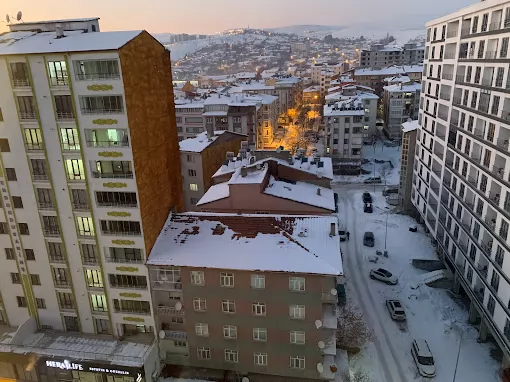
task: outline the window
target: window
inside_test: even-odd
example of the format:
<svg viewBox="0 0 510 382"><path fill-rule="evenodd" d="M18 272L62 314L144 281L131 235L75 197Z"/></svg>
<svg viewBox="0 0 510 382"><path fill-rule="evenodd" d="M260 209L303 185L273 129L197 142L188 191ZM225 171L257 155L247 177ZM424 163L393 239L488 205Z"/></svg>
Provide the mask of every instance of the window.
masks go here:
<svg viewBox="0 0 510 382"><path fill-rule="evenodd" d="M135 289L147 289L147 280L145 276L138 276L119 274L108 274L108 276L111 287L115 288L119 288L124 289L122 288Z"/></svg>
<svg viewBox="0 0 510 382"><path fill-rule="evenodd" d="M205 312L207 309L206 299L204 298L193 298L193 308L196 312L197 311Z"/></svg>
<svg viewBox="0 0 510 382"><path fill-rule="evenodd" d="M74 61L73 63L75 70L77 80L92 80L115 79L119 79L120 77L119 65L117 60L91 60L89 61Z"/></svg>
<svg viewBox="0 0 510 382"><path fill-rule="evenodd" d="M56 286L69 286L69 283L67 271L65 268L52 268L52 273L54 282Z"/></svg>
<svg viewBox="0 0 510 382"><path fill-rule="evenodd" d="M59 262L63 263L64 261L64 249L62 243L48 242L47 245L48 245L48 249L50 260L50 262Z"/></svg>
<svg viewBox="0 0 510 382"><path fill-rule="evenodd" d="M94 225L92 217L88 217L78 216L76 220L78 231L79 236L86 237L93 237L95 236L95 232Z"/></svg>
<svg viewBox="0 0 510 382"><path fill-rule="evenodd" d="M78 133L78 128L60 128L61 142L61 146L64 151L80 151L80 143Z"/></svg>
<svg viewBox="0 0 510 382"><path fill-rule="evenodd" d="M188 176L193 177L197 176L196 175L196 170L192 169L188 169Z"/></svg>
<svg viewBox="0 0 510 382"><path fill-rule="evenodd" d="M198 191L198 184L196 184L190 183L189 188L190 186L190 191Z"/></svg>
<svg viewBox="0 0 510 382"><path fill-rule="evenodd" d="M49 61L48 64L48 70L49 74L50 82L52 86L63 86L68 85L68 74L66 61Z"/></svg>
<svg viewBox="0 0 510 382"><path fill-rule="evenodd" d="M233 350L225 349L224 353L225 359L226 362L237 363L238 361L238 352L237 350Z"/></svg>
<svg viewBox="0 0 510 382"><path fill-rule="evenodd" d="M504 220L502 220L499 232L499 236L506 240L508 235L509 225L509 223Z"/></svg>
<svg viewBox="0 0 510 382"><path fill-rule="evenodd" d="M0 140L0 152L10 152L10 148L8 139L3 139L5 138L1 139Z"/></svg>
<svg viewBox="0 0 510 382"><path fill-rule="evenodd" d="M295 344L305 344L305 332L299 331L291 331L290 334L290 343Z"/></svg>
<svg viewBox="0 0 510 382"><path fill-rule="evenodd" d="M201 286L205 285L205 281L204 272L202 271L191 271L191 283L194 285L201 285Z"/></svg>
<svg viewBox="0 0 510 382"><path fill-rule="evenodd" d="M194 155L190 154L187 154L187 162L189 162L193 163L195 161L194 159Z"/></svg>
<svg viewBox="0 0 510 382"><path fill-rule="evenodd" d="M141 263L145 261L142 255L142 250L137 248L129 248L113 247L109 247L109 255L106 256L106 261L110 262L127 263Z"/></svg>
<svg viewBox="0 0 510 382"><path fill-rule="evenodd" d="M498 245L497 248L495 256L495 260L497 264L501 267L502 267L504 259L504 252L503 248Z"/></svg>
<svg viewBox="0 0 510 382"><path fill-rule="evenodd" d="M108 320L106 319L102 319L96 318L94 319L96 331L97 334L111 334L110 329L110 325Z"/></svg>
<svg viewBox="0 0 510 382"><path fill-rule="evenodd" d="M11 280L13 284L21 284L21 278L19 274L20 273L13 273L9 274L11 275Z"/></svg>
<svg viewBox="0 0 510 382"><path fill-rule="evenodd" d="M235 301L233 300L223 300L222 303L222 311L225 313L235 313Z"/></svg>
<svg viewBox="0 0 510 382"><path fill-rule="evenodd" d="M15 258L14 252L13 248L5 248L6 258L8 260L14 260Z"/></svg>
<svg viewBox="0 0 510 382"><path fill-rule="evenodd" d="M14 208L23 208L23 204L22 199L20 196L12 196L12 200Z"/></svg>
<svg viewBox="0 0 510 382"><path fill-rule="evenodd" d="M101 192L97 192L95 193L98 206L109 207L107 206L126 207L137 207L137 197L135 192L107 192L103 191Z"/></svg>
<svg viewBox="0 0 510 382"><path fill-rule="evenodd" d="M46 307L45 300L41 298L36 298L36 305L38 309L46 309Z"/></svg>
<svg viewBox="0 0 510 382"><path fill-rule="evenodd" d="M88 287L93 288L103 288L103 281L101 271L99 270L94 269L94 270L90 269L86 269L86 283Z"/></svg>
<svg viewBox="0 0 510 382"><path fill-rule="evenodd" d="M254 274L256 275L251 275L251 287L255 289L265 289L265 277L266 276L262 275Z"/></svg>
<svg viewBox="0 0 510 382"><path fill-rule="evenodd" d="M290 367L293 368L304 369L305 367L305 358L300 356L295 356L297 357L290 357Z"/></svg>
<svg viewBox="0 0 510 382"><path fill-rule="evenodd" d="M85 178L85 173L83 163L81 159L69 159L65 160L65 166L67 174L69 180L84 180Z"/></svg>
<svg viewBox="0 0 510 382"><path fill-rule="evenodd" d="M118 312L131 313L138 314L142 314L146 315L151 313L149 301L129 300L113 299L113 303L115 311Z"/></svg>
<svg viewBox="0 0 510 382"><path fill-rule="evenodd" d="M495 300L490 294L488 300L487 304L487 308L491 315L494 315L495 305Z"/></svg>
<svg viewBox="0 0 510 382"><path fill-rule="evenodd" d="M267 341L267 329L263 328L253 328L253 340L258 341Z"/></svg>
<svg viewBox="0 0 510 382"><path fill-rule="evenodd" d="M195 332L197 336L208 336L209 334L208 328L208 324L202 323L198 323L196 324L195 325Z"/></svg>
<svg viewBox="0 0 510 382"><path fill-rule="evenodd" d="M491 282L490 283L493 288L497 293L499 289L500 278L499 274L497 274L495 270L493 270L491 278Z"/></svg>
<svg viewBox="0 0 510 382"><path fill-rule="evenodd" d="M120 221L104 220L100 220L101 230L103 234L108 235L131 236L141 236L141 230L140 223L135 221Z"/></svg>
<svg viewBox="0 0 510 382"><path fill-rule="evenodd" d="M7 180L10 181L17 181L17 179L16 172L14 168L5 168L6 172Z"/></svg>
<svg viewBox="0 0 510 382"><path fill-rule="evenodd" d="M28 224L26 223L19 223L18 226L20 233L20 235L29 235L29 231Z"/></svg>
<svg viewBox="0 0 510 382"><path fill-rule="evenodd" d="M255 302L253 303L252 304L252 311L253 315L258 316L265 316L266 314L266 303L259 302Z"/></svg>
<svg viewBox="0 0 510 382"><path fill-rule="evenodd" d="M290 318L295 319L304 319L305 317L305 306L303 305L291 305L289 306Z"/></svg>
<svg viewBox="0 0 510 382"><path fill-rule="evenodd" d="M30 278L32 286L33 285L41 285L41 283L40 278L38 274L30 274Z"/></svg>
<svg viewBox="0 0 510 382"><path fill-rule="evenodd" d="M123 99L121 95L115 95L111 96L80 96L80 105L82 114L99 114L122 113L124 110Z"/></svg>
<svg viewBox="0 0 510 382"><path fill-rule="evenodd" d="M191 205L196 205L198 203L199 199L197 198L192 197L191 199L190 197L190 201Z"/></svg>
<svg viewBox="0 0 510 382"><path fill-rule="evenodd" d="M91 301L92 309L95 312L107 312L108 310L107 304L107 300L105 295L99 295L91 294L90 297Z"/></svg>
<svg viewBox="0 0 510 382"><path fill-rule="evenodd" d="M257 365L262 366L266 366L267 364L267 353L254 353L254 364Z"/></svg>
<svg viewBox="0 0 510 382"><path fill-rule="evenodd" d="M21 120L35 120L36 118L36 112L34 100L32 96L19 96L18 95L17 100L19 111L19 115Z"/></svg>
<svg viewBox="0 0 510 382"><path fill-rule="evenodd" d="M16 297L17 301L18 307L27 307L27 301L25 297L23 296L18 296Z"/></svg>
<svg viewBox="0 0 510 382"><path fill-rule="evenodd" d="M200 359L210 359L211 356L209 348L198 347L197 350L197 358Z"/></svg>
<svg viewBox="0 0 510 382"><path fill-rule="evenodd" d="M57 120L67 120L75 118L73 106L72 99L70 95L55 95L54 98L56 113Z"/></svg>
<svg viewBox="0 0 510 382"><path fill-rule="evenodd" d="M27 63L23 62L17 62L13 63L10 63L10 69L13 85L15 87L23 87L30 86L28 70Z"/></svg>
<svg viewBox="0 0 510 382"><path fill-rule="evenodd" d="M292 291L297 291L301 292L305 291L305 278L303 277L290 277L289 280L289 290Z"/></svg>
<svg viewBox="0 0 510 382"><path fill-rule="evenodd" d="M236 339L237 337L237 327L235 326L230 325L227 325L223 326L223 334L224 338L231 339Z"/></svg>
<svg viewBox="0 0 510 382"><path fill-rule="evenodd" d="M73 207L76 210L89 210L89 207L87 191L84 189L71 189L71 196Z"/></svg>
<svg viewBox="0 0 510 382"><path fill-rule="evenodd" d="M234 274L232 273L223 273L223 271L220 275L220 286L225 287L233 287L234 285Z"/></svg>

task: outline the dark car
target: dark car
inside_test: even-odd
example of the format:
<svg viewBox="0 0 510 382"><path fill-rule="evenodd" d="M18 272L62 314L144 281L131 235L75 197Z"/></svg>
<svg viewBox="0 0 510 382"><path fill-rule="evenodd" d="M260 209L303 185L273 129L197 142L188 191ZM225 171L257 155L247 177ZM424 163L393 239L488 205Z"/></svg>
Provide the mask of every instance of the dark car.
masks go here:
<svg viewBox="0 0 510 382"><path fill-rule="evenodd" d="M338 200L339 198L338 193L334 193L335 208L335 212L338 212Z"/></svg>
<svg viewBox="0 0 510 382"><path fill-rule="evenodd" d="M370 247L374 247L375 243L375 240L373 232L368 231L364 233L363 242L364 246Z"/></svg>
<svg viewBox="0 0 510 382"><path fill-rule="evenodd" d="M366 192L364 192L362 196L362 199L364 203L372 203L372 198L370 193Z"/></svg>
<svg viewBox="0 0 510 382"><path fill-rule="evenodd" d="M373 208L371 203L365 203L364 206L364 212L367 213L371 213L373 212Z"/></svg>

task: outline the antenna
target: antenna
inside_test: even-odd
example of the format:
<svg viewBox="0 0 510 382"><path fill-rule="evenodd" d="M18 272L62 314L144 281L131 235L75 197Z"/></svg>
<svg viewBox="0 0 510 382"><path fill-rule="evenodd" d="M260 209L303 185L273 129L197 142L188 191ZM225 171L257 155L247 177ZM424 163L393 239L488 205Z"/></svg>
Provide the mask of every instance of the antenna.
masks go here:
<svg viewBox="0 0 510 382"><path fill-rule="evenodd" d="M6 14L5 19L6 19L6 23L9 24L10 24L10 18L9 14Z"/></svg>
<svg viewBox="0 0 510 382"><path fill-rule="evenodd" d="M22 11L18 11L16 18L19 23L20 21L23 22L22 17Z"/></svg>

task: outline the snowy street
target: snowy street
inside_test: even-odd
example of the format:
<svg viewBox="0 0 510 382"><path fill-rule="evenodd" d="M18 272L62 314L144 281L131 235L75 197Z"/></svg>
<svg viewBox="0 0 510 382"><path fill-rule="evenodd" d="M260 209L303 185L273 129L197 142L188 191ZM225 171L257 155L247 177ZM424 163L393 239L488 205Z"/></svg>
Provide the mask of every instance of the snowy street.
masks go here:
<svg viewBox="0 0 510 382"><path fill-rule="evenodd" d="M381 186L377 186L375 194L373 185L333 183L333 190L339 194L339 220L350 233L350 240L342 244L348 302L362 311L368 325L374 332L376 339L359 354L350 358L350 366L368 372L374 382L386 382L428 381L443 382L459 381L468 382L495 382L500 380L497 375L500 364L490 357L491 344L477 344L478 331L467 323L468 312L451 298L445 290L428 287L421 281L427 272L413 267L410 261L415 258L433 260L437 259L430 241L420 225L416 234L407 230L415 221L408 216L386 213L387 206ZM411 355L411 340L421 338L427 340L435 359L437 374L435 378L429 379L421 377ZM390 317L385 304L386 299L400 299L407 313L407 326L397 325ZM399 278L398 285L391 286L369 278L370 268L385 268ZM374 213L363 213L362 193L367 190L373 196ZM371 248L363 246L364 231L372 231L375 236L375 247ZM376 256L376 250L383 251L387 218L387 246L389 257ZM377 264L369 263L369 259L377 258ZM458 368L454 379L457 356Z"/></svg>

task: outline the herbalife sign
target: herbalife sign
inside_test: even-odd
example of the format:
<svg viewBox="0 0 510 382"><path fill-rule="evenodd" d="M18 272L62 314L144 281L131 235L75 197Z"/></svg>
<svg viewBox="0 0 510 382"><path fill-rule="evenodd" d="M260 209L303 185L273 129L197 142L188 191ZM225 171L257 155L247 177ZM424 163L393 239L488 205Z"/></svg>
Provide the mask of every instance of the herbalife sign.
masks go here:
<svg viewBox="0 0 510 382"><path fill-rule="evenodd" d="M64 370L79 371L89 372L110 374L121 375L130 375L134 377L137 382L142 382L143 378L140 369L135 369L131 368L127 369L122 368L116 368L114 365L112 368L101 365L92 365L80 363L76 363L68 360L57 361L51 360L46 360L45 365L50 368L56 368Z"/></svg>

